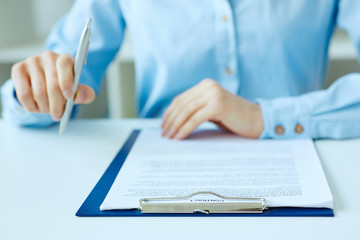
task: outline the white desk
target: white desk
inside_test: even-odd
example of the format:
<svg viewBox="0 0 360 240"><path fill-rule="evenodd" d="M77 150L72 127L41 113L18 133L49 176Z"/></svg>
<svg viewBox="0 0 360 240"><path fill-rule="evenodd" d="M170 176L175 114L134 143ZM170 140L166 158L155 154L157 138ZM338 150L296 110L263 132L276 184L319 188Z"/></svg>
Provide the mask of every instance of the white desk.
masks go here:
<svg viewBox="0 0 360 240"><path fill-rule="evenodd" d="M332 218L263 218L241 217L195 218L187 217L101 218L79 218L74 215L112 160L133 127L158 126L160 122L156 120L127 120L119 121L99 120L75 121L70 123L66 133L63 137L59 137L57 127L46 129L20 129L0 120L0 239L152 239L288 239L357 239L360 235L360 203L360 140L332 141L318 141L317 145L323 166L334 197L336 217Z"/></svg>

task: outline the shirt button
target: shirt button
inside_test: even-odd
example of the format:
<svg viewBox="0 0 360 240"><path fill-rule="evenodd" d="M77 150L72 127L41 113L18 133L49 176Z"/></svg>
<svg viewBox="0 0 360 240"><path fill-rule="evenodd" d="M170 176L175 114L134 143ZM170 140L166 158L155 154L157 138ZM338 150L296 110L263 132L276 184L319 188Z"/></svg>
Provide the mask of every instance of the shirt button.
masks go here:
<svg viewBox="0 0 360 240"><path fill-rule="evenodd" d="M232 73L230 69L229 68L225 68L227 69L225 70L228 75L231 75Z"/></svg>
<svg viewBox="0 0 360 240"><path fill-rule="evenodd" d="M285 128L281 125L277 125L279 126L276 126L275 130L276 134L281 135L283 135L285 132Z"/></svg>
<svg viewBox="0 0 360 240"><path fill-rule="evenodd" d="M304 129L302 125L298 124L295 126L295 131L298 135L299 134L303 133Z"/></svg>
<svg viewBox="0 0 360 240"><path fill-rule="evenodd" d="M227 22L228 20L227 16L225 15L223 15L222 20L223 22Z"/></svg>

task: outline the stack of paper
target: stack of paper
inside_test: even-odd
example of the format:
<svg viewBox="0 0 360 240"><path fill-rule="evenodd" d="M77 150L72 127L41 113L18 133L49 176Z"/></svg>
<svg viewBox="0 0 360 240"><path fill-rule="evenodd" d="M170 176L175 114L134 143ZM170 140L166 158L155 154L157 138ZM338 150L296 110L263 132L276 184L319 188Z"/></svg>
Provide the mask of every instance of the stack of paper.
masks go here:
<svg viewBox="0 0 360 240"><path fill-rule="evenodd" d="M234 135L214 130L200 131L192 134L189 139L183 141L171 140L161 137L160 130L143 130L138 137L100 209L104 210L125 209L139 209L139 199L154 197L176 197L185 196L200 191L210 191L228 197L266 198L268 207L300 207L333 208L333 199L313 143L311 139L293 140L254 140L244 139Z"/></svg>

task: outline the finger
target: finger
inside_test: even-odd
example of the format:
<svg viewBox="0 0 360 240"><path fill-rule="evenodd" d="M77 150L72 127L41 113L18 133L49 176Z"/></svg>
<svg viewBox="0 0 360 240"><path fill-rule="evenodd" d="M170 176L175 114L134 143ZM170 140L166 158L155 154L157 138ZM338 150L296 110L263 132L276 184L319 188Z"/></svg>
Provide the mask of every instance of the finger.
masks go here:
<svg viewBox="0 0 360 240"><path fill-rule="evenodd" d="M188 98L186 99L183 97L176 97L176 98L173 102L168 108L163 118L162 127L163 132L162 133L163 136L167 136L169 134L169 130L171 127L177 116L178 117L179 116L185 107L187 103L190 103L192 98Z"/></svg>
<svg viewBox="0 0 360 240"><path fill-rule="evenodd" d="M206 105L206 107L200 109L196 112L180 127L175 136L175 140L180 140L184 139L192 132L201 124L209 120L213 114L210 105Z"/></svg>
<svg viewBox="0 0 360 240"><path fill-rule="evenodd" d="M195 85L195 86L180 94L175 97L166 111L163 117L163 121L161 126L164 130L165 129L169 121L170 116L175 110L179 108L179 105L183 105L185 100L185 102L188 102L184 99L192 100L190 98L195 95L194 91L196 91L198 85Z"/></svg>
<svg viewBox="0 0 360 240"><path fill-rule="evenodd" d="M75 96L74 101L75 104L88 104L94 101L96 95L94 89L89 86L81 84L79 84L78 89Z"/></svg>
<svg viewBox="0 0 360 240"><path fill-rule="evenodd" d="M48 90L50 113L54 121L60 121L64 111L65 101L65 99L62 94L59 86L58 83L54 82L50 81L52 82L48 82L48 86L47 88Z"/></svg>
<svg viewBox="0 0 360 240"><path fill-rule="evenodd" d="M174 133L183 122L191 115L200 108L204 106L208 101L209 96L208 91L204 91L204 87L195 87L187 92L186 92L177 104L177 105L169 109L168 113L167 118L163 120L163 131L162 135L167 137L171 136L172 137Z"/></svg>
<svg viewBox="0 0 360 240"><path fill-rule="evenodd" d="M73 94L74 84L74 61L73 57L67 54L63 54L61 55L60 55L56 62L56 64L58 76L59 85L63 95L66 99L68 99L72 98Z"/></svg>
<svg viewBox="0 0 360 240"><path fill-rule="evenodd" d="M170 126L172 126L177 117L182 113L182 111L190 106L195 107L194 105L198 105L200 104L201 100L198 96L203 96L201 89L199 89L195 87L194 87L181 94L176 97L168 108L164 115L162 125L163 132L162 134L163 136L168 135L168 133ZM195 101L196 103L194 104Z"/></svg>
<svg viewBox="0 0 360 240"><path fill-rule="evenodd" d="M51 72L50 68L46 70L46 78L48 97L49 101L50 113L54 121L60 121L64 111L65 103L65 99L61 91L60 86L58 81L58 77L59 76L55 77L51 74ZM56 68L55 72L58 72L58 69Z"/></svg>
<svg viewBox="0 0 360 240"><path fill-rule="evenodd" d="M168 108L167 109L163 117L163 119L161 127L163 131L162 132L162 136L166 136L168 133L169 125L170 127L172 120L173 122L174 115L175 117L178 113L179 109L181 109L183 104L183 100L184 101L186 100L180 99L180 96L177 96L172 102Z"/></svg>
<svg viewBox="0 0 360 240"><path fill-rule="evenodd" d="M203 97L202 99L194 100L185 105L181 108L177 109L170 118L171 119L168 125L165 129L166 133L166 137L173 138L176 133L179 129L194 113L202 108L206 105L206 101Z"/></svg>
<svg viewBox="0 0 360 240"><path fill-rule="evenodd" d="M164 131L167 126L169 119L169 118L174 110L178 108L179 107L177 107L181 100L180 99L180 95L179 95L174 98L169 106L165 112L163 116L163 120L161 126L161 127Z"/></svg>
<svg viewBox="0 0 360 240"><path fill-rule="evenodd" d="M44 75L39 58L35 57L31 58L30 57L28 61L27 59L27 67L30 78L31 85L33 97L37 105L40 112L45 114L49 113L49 109L48 98L46 88L46 84Z"/></svg>
<svg viewBox="0 0 360 240"><path fill-rule="evenodd" d="M37 106L33 98L29 76L28 76L25 63L16 63L12 68L11 76L13 81L17 97L22 106L28 111L31 112L37 112L39 111Z"/></svg>
<svg viewBox="0 0 360 240"><path fill-rule="evenodd" d="M204 93L208 93L208 90L218 85L214 80L208 79L204 79L198 84L181 94L176 97L168 108L164 115L162 124L161 126L163 130L163 134L161 135L166 135L166 130L171 123L174 119L170 117L175 115L173 113L177 111L179 107L190 103L193 99L197 99L200 93L200 95L204 95Z"/></svg>

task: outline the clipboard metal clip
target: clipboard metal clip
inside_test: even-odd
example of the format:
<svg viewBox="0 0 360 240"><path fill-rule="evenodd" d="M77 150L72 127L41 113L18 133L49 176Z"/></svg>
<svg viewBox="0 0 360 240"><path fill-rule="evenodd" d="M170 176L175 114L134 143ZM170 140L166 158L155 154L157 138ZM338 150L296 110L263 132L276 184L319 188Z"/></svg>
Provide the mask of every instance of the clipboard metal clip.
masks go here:
<svg viewBox="0 0 360 240"><path fill-rule="evenodd" d="M203 214L224 213L263 213L263 211L267 209L265 198L245 198L225 197L216 193L208 191L201 191L203 192L198 192L182 197L149 198L140 199L140 208L142 213L199 213Z"/></svg>

